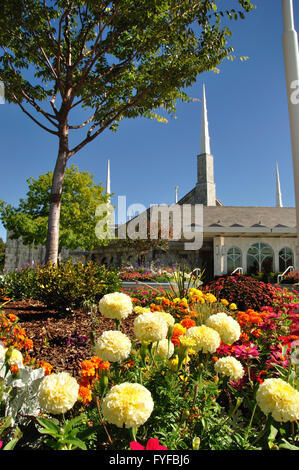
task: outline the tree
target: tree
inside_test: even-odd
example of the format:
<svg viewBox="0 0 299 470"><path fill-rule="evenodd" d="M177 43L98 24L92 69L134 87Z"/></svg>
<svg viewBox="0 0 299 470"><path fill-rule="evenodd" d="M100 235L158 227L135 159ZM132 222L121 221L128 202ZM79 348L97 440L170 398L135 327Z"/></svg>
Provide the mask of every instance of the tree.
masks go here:
<svg viewBox="0 0 299 470"><path fill-rule="evenodd" d="M97 205L107 203L108 195L104 194L102 185L94 183L94 177L87 172L79 172L78 168L73 166L66 168L63 187L59 239L59 251L63 246L72 249L80 248L90 250L97 246L106 242L99 241L95 234L95 229L97 221L95 214ZM50 209L49 195L51 191L53 172L48 172L37 179L31 178L27 179L28 191L25 199L20 199L17 209L0 200L0 217L5 228L11 232L11 237L16 239L21 236L25 244L36 246L40 244L46 245L48 221Z"/></svg>
<svg viewBox="0 0 299 470"><path fill-rule="evenodd" d="M161 107L170 114L174 113L177 99L189 99L184 89L196 81L198 74L215 68L233 49L227 45L231 31L221 24L221 17L241 18L253 8L249 0L234 0L241 10L218 11L216 0L34 0L1 0L0 13L0 79L4 82L7 100L14 103L40 127L58 138L58 153L54 170L51 190L47 237L47 259L55 263L57 259L59 239L59 225L62 192L66 167L69 159L108 128L115 131L121 119L141 116L151 118L158 116L155 110ZM79 106L87 113L78 125L70 121ZM86 135L76 132L80 139L72 147L70 133L87 128Z"/></svg>

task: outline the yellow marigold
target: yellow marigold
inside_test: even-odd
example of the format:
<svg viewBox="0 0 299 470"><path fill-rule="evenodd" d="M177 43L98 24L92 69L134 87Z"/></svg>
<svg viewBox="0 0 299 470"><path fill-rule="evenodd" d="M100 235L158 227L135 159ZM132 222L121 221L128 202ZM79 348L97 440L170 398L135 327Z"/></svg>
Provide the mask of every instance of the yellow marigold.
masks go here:
<svg viewBox="0 0 299 470"><path fill-rule="evenodd" d="M126 382L119 385L114 385L104 398L102 402L102 409L104 418L110 423L115 425L120 428L124 426L127 428L137 427L145 423L152 413L154 407L154 403L150 392L143 386L137 383L132 383Z"/></svg>
<svg viewBox="0 0 299 470"><path fill-rule="evenodd" d="M270 378L265 380L259 387L256 396L257 403L261 409L266 414L271 413L274 420L281 422L295 421L299 419L299 392L286 382L279 378Z"/></svg>
<svg viewBox="0 0 299 470"><path fill-rule="evenodd" d="M187 348L194 347L196 345L196 341L191 337L184 336L180 336L179 338L180 344L182 347Z"/></svg>
<svg viewBox="0 0 299 470"><path fill-rule="evenodd" d="M15 365L19 366L20 368L23 364L23 356L21 352L17 349L12 349L11 353L9 353L7 362L10 366ZM9 350L8 348L7 353Z"/></svg>
<svg viewBox="0 0 299 470"><path fill-rule="evenodd" d="M38 399L41 409L45 412L56 415L64 413L72 408L78 399L79 385L76 380L76 379L66 372L61 372L56 374L52 374L44 377L39 387L38 394Z"/></svg>
<svg viewBox="0 0 299 470"><path fill-rule="evenodd" d="M133 306L131 298L126 294L118 292L114 292L116 293L112 293L104 295L100 301L98 307L101 314L106 318L121 320L126 318L133 310Z"/></svg>
<svg viewBox="0 0 299 470"><path fill-rule="evenodd" d="M95 346L95 354L103 360L111 362L118 362L122 361L128 357L130 353L131 349L131 343L130 339L126 335L119 331L115 330L108 331L104 331L102 335L97 339Z"/></svg>
<svg viewBox="0 0 299 470"><path fill-rule="evenodd" d="M191 328L187 330L186 335L188 337L190 337L195 340L195 346L192 347L196 352L201 351L205 353L209 352L213 354L220 345L221 341L220 336L217 331L204 325L200 326L191 327Z"/></svg>
<svg viewBox="0 0 299 470"><path fill-rule="evenodd" d="M164 317L160 313L154 312L149 313L145 313L135 318L134 323L134 332L137 339L141 341L153 342L160 341L167 337L168 329L168 324Z"/></svg>
<svg viewBox="0 0 299 470"><path fill-rule="evenodd" d="M231 303L229 306L229 309L232 310L237 310L237 305L235 303Z"/></svg>
<svg viewBox="0 0 299 470"><path fill-rule="evenodd" d="M147 312L151 312L151 309L146 307L136 306L134 308L134 313L139 314L145 313Z"/></svg>
<svg viewBox="0 0 299 470"><path fill-rule="evenodd" d="M223 312L219 312L219 313L211 315L205 322L206 326L212 328L218 332L224 344L232 344L240 338L241 334L241 329L239 323L230 316Z"/></svg>
<svg viewBox="0 0 299 470"><path fill-rule="evenodd" d="M188 297L191 298L195 295L200 296L204 295L202 294L204 293L200 290L195 288L190 288L188 291Z"/></svg>
<svg viewBox="0 0 299 470"><path fill-rule="evenodd" d="M172 342L167 339L163 339L162 341L156 342L152 344L152 349L155 354L164 359L168 359L173 355L174 351L174 346Z"/></svg>
<svg viewBox="0 0 299 470"><path fill-rule="evenodd" d="M221 375L228 376L230 380L235 381L240 380L244 375L244 370L242 365L240 361L239 361L235 358L231 356L227 356L229 357L224 357L220 358L215 362L214 367L217 374Z"/></svg>
<svg viewBox="0 0 299 470"><path fill-rule="evenodd" d="M173 334L185 334L187 330L184 326L179 323L175 323L174 325Z"/></svg>
<svg viewBox="0 0 299 470"><path fill-rule="evenodd" d="M208 294L204 294L204 297L206 301L210 303L214 303L217 302L217 298L212 294L210 293L206 293Z"/></svg>
<svg viewBox="0 0 299 470"><path fill-rule="evenodd" d="M168 369L173 370L171 371L176 371L178 370L179 358L177 355L176 356L168 361ZM186 356L183 361L182 364L184 364L184 365L190 361L190 360L188 356Z"/></svg>
<svg viewBox="0 0 299 470"><path fill-rule="evenodd" d="M225 299L221 299L221 301L220 302L225 306L229 305L229 302Z"/></svg>

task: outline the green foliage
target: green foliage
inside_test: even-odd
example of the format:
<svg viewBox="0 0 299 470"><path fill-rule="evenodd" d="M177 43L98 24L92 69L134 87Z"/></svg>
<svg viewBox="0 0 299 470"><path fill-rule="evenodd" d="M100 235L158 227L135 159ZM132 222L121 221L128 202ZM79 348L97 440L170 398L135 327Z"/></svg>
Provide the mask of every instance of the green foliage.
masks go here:
<svg viewBox="0 0 299 470"><path fill-rule="evenodd" d="M48 4L34 0L19 1L16 8L15 1L2 0L0 20L0 45L3 51L0 57L0 77L6 86L8 100L20 104L25 102L46 119L52 134L60 133L58 121L65 119L65 114L57 111L54 103L59 94L63 100L62 106L68 113L72 106L79 104L94 111L89 122L91 127L82 143L87 143L108 127L115 131L119 121L125 117L133 118L139 116L157 119L155 110L162 106L169 114L174 112L176 99L189 99L183 89L193 84L199 73L215 68L224 58L230 57L233 48L227 44L232 31L221 25L222 16L231 19L244 18L244 12L249 12L253 7L249 0L235 0L238 11L233 8L222 12L215 1L159 0L155 2L126 0L110 2L94 0L76 2L72 4L67 0L61 0ZM51 100L53 114L36 106L37 101ZM35 79L31 82L26 73L29 63L35 72ZM79 143L71 153L82 147ZM69 127L75 130L79 125Z"/></svg>
<svg viewBox="0 0 299 470"><path fill-rule="evenodd" d="M83 440L78 437L78 433L80 432L80 428L77 426L85 420L85 415L80 415L70 420L66 420L62 425L57 419L51 418L36 418L40 426L39 433L51 436L51 438L47 438L45 442L49 447L55 450L74 450L78 449L83 450L88 450ZM85 437L89 437L86 434Z"/></svg>
<svg viewBox="0 0 299 470"><path fill-rule="evenodd" d="M96 206L107 202L107 197L103 192L102 184L97 185L94 181L94 177L87 172L80 172L78 168L72 165L66 169L63 186L59 245L72 249L80 248L90 250L100 243L95 234L96 224L99 218L95 216ZM50 195L53 173L49 172L36 179L32 178L27 179L28 189L25 199L20 199L17 209L0 200L0 217L5 228L11 232L11 238L17 239L21 236L25 244L36 246L40 244L45 245L47 240L48 220L50 205ZM2 246L0 240L0 264Z"/></svg>
<svg viewBox="0 0 299 470"><path fill-rule="evenodd" d="M22 269L13 271L6 274L0 281L0 289L2 289L6 297L11 299L16 300L28 299L37 297L36 287L37 275L37 267L26 266Z"/></svg>
<svg viewBox="0 0 299 470"><path fill-rule="evenodd" d="M49 264L39 269L38 272L36 286L36 299L41 301L49 307L63 311L67 309L71 310L83 306L86 301L90 301L93 303L98 303L102 296L108 293L116 291L120 289L120 281L116 270L109 270L92 262L88 262L85 266L81 263L74 263L69 261L56 265Z"/></svg>

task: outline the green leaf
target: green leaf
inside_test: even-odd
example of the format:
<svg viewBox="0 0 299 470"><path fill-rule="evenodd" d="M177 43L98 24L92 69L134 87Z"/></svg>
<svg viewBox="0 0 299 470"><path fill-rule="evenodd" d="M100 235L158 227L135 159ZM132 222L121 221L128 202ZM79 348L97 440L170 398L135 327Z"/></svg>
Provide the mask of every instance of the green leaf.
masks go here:
<svg viewBox="0 0 299 470"><path fill-rule="evenodd" d="M280 444L279 447L279 448L283 449L292 450L297 450L298 452L299 448L299 447L295 446L291 444L287 441L284 438L283 440L284 444Z"/></svg>
<svg viewBox="0 0 299 470"><path fill-rule="evenodd" d="M42 429L40 429L39 432L45 434L43 433L59 434L60 432L60 427L55 424L52 420L45 418L37 418L38 423L44 428Z"/></svg>

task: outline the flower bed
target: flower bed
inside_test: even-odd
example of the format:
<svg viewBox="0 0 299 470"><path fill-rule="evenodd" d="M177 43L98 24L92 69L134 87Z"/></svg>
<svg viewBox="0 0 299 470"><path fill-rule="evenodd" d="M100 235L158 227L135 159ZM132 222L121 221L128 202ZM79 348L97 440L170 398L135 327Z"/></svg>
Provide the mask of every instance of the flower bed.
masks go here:
<svg viewBox="0 0 299 470"><path fill-rule="evenodd" d="M2 382L0 439L5 447L13 446L17 449L144 449L257 450L298 448L299 393L298 389L299 299L284 289L274 289L271 303L258 309L249 308L243 309L229 299L204 290L190 288L185 297L172 297L165 292L141 291L129 296L123 292L105 295L97 306L90 305L90 314L95 326L97 320L107 320L106 328L101 332L90 323L90 355L80 361L78 375L75 379L70 372L53 370L50 363L43 364L25 350L22 356L12 350L18 349L19 333L15 336L17 319L2 315L1 337L3 344L0 356ZM24 383L22 400L16 400L16 394L7 392L9 387L13 391L20 381ZM23 341L27 342L25 332L21 331ZM29 345L34 352L34 343Z"/></svg>

